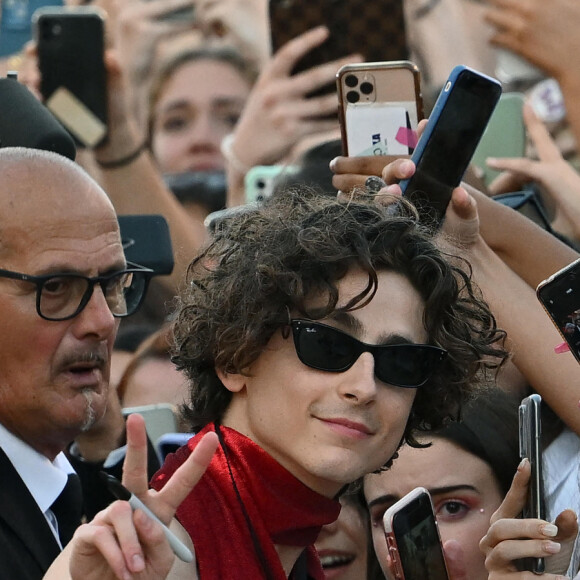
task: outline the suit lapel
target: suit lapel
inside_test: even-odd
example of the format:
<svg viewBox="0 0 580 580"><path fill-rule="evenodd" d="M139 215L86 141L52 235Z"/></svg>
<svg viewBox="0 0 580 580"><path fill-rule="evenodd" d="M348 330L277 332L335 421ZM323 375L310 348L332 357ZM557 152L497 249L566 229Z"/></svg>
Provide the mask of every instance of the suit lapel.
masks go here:
<svg viewBox="0 0 580 580"><path fill-rule="evenodd" d="M60 548L44 515L5 453L0 448L0 518L6 527L10 528L15 535L20 538L29 551L31 557L37 561L43 570L47 569L60 552Z"/></svg>

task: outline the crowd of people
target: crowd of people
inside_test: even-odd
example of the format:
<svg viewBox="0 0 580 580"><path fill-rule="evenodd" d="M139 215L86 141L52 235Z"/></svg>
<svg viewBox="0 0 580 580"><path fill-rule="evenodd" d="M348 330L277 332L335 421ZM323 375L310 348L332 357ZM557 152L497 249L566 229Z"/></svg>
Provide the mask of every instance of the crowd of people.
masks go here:
<svg viewBox="0 0 580 580"><path fill-rule="evenodd" d="M573 0L402 0L408 58L419 66L426 117L453 66L462 63L501 80L504 92L517 91L527 96L522 115L528 142L524 157L486 160L500 175L486 185L475 167L454 190L440 228L427 227L401 193L400 182L412 176L416 166L405 156L342 156L337 94L324 92L342 65L365 61L364 49L296 72L302 60L338 34L321 23L272 51L268 0L64 0L71 10L86 3L106 13L107 139L94 147L78 147L75 162L51 151L0 144L0 524L0 580L194 579L390 580L396 576L382 521L385 511L414 488L425 487L431 496L451 580L514 580L535 578L525 559L545 558L546 578L580 578L580 378L577 358L557 346L576 328L557 329L536 297L537 284L580 257L580 67L576 66L580 5ZM19 80L42 102L42 78L30 25L34 9L62 1L3 2L0 14L0 72L16 71ZM175 267L167 276L127 260L118 215L163 215L169 227ZM532 469L519 454L518 407L531 392L541 395L545 520L522 518ZM248 203L246 175L259 166L293 169L264 201ZM550 224L545 228L493 196L529 190ZM111 476L120 481L135 501L122 501L111 490ZM160 449L159 430L170 436L175 453ZM179 541L194 557L176 556ZM136 505L137 499L156 515L154 520Z"/></svg>

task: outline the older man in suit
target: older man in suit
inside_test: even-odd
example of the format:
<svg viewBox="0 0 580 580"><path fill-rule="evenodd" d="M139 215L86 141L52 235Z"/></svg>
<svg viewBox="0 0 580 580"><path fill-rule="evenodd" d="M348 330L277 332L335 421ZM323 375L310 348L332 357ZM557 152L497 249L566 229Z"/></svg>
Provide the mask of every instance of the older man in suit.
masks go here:
<svg viewBox="0 0 580 580"><path fill-rule="evenodd" d="M41 578L81 520L79 510L71 523L65 519L79 506L78 490L75 500L75 471L63 452L75 438L78 443L79 463L102 460L124 441L124 424L118 408L110 412L109 379L111 351L120 319L137 309L147 286L148 272L130 270L125 260L115 211L106 194L82 169L69 160L52 153L32 149L0 149L0 343L0 579L32 580ZM72 484L72 496L58 499L64 489L68 494Z"/></svg>

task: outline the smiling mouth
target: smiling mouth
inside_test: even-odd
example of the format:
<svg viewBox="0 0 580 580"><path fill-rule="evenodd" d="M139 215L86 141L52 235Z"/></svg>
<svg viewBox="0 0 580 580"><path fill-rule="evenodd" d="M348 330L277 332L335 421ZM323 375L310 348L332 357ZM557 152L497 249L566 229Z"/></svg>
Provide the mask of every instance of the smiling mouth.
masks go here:
<svg viewBox="0 0 580 580"><path fill-rule="evenodd" d="M353 562L356 557L352 555L340 554L328 554L330 555L321 556L320 559L323 570L328 570L335 569L341 567L347 566Z"/></svg>

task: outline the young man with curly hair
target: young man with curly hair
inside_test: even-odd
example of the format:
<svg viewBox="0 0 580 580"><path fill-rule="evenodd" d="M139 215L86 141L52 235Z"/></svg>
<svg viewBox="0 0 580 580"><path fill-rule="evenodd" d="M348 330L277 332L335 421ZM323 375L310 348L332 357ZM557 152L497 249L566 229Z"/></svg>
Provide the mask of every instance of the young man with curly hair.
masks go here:
<svg viewBox="0 0 580 580"><path fill-rule="evenodd" d="M178 532L195 550L196 564L175 562L170 578L287 579L324 578L312 544L322 526L335 520L339 511L338 497L344 487L365 474L387 466L404 440L415 445L414 431L435 428L458 413L461 405L506 355L501 345L503 336L487 306L478 298L467 273L446 259L403 201L387 207L366 200L344 202L307 192L296 192L271 199L264 207L243 212L220 224L211 243L191 264L175 322L175 362L189 377L192 395L186 412L196 436L168 459L151 483L159 493L139 491L154 509L161 497L177 507ZM203 476L191 491L179 484L185 469L210 437L215 443L220 442ZM109 530L118 528L112 516L101 520Z"/></svg>

